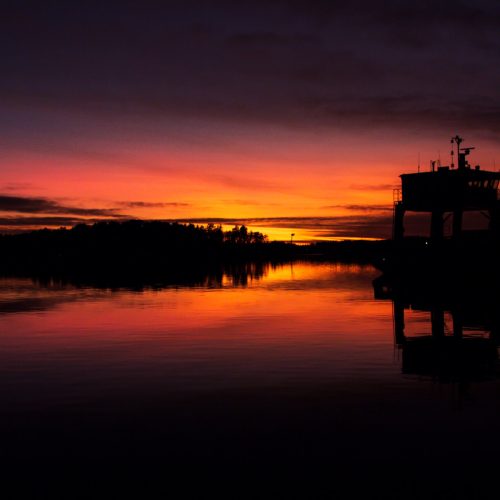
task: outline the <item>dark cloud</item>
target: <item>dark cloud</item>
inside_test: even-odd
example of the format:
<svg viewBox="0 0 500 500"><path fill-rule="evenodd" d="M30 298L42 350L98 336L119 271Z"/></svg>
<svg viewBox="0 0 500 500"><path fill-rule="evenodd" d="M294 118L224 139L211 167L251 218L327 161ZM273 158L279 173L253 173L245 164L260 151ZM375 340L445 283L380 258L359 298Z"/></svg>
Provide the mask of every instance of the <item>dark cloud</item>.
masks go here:
<svg viewBox="0 0 500 500"><path fill-rule="evenodd" d="M392 211L386 207L381 207L380 213L367 211L366 213L341 216L325 217L273 217L251 218L209 218L183 219L178 221L186 223L206 224L211 223L216 224L257 226L263 228L286 228L292 230L300 229L310 231L314 238L390 238L392 233ZM408 213L405 218L405 226L409 235L427 236L430 231L430 214ZM477 226L477 219L473 222Z"/></svg>
<svg viewBox="0 0 500 500"><path fill-rule="evenodd" d="M115 209L93 208L81 208L59 204L58 202L43 198L0 195L0 212L10 212L38 214L69 214L81 216L121 217L127 217L117 213Z"/></svg>
<svg viewBox="0 0 500 500"><path fill-rule="evenodd" d="M71 2L71 6L48 2L34 3L31 7L13 2L3 9L0 27L0 54L2 58L1 101L7 105L62 109L101 116L192 117L300 126L417 128L421 126L500 133L500 76L498 27L500 23L500 3L488 0L447 2L439 1L336 2L271 0L251 2L125 2Z"/></svg>
<svg viewBox="0 0 500 500"><path fill-rule="evenodd" d="M0 219L0 226L3 232L12 232L21 231L25 228L52 227L69 227L81 223L93 223L105 219L123 220L133 218L132 216L123 213L122 209L145 208L183 208L191 205L187 203L177 202L155 202L127 201L115 202L115 208L82 208L62 203L58 201L40 197L28 197L4 195L0 195L0 214L4 214ZM20 214L30 214L30 216L18 215Z"/></svg>
<svg viewBox="0 0 500 500"><path fill-rule="evenodd" d="M346 217L343 223L339 218L330 224L330 227L325 226L315 233L317 237L334 237L353 238L362 237L385 238L391 237L392 231L392 215L371 215L364 217L354 216ZM428 214L410 213L405 217L405 230L407 235L429 236L430 231L430 218Z"/></svg>
<svg viewBox="0 0 500 500"><path fill-rule="evenodd" d="M357 238L362 237L385 238L390 237L392 229L392 215L381 215L367 214L365 215L356 215L329 217L280 217L246 218L206 218L186 219L178 220L181 222L203 224L213 223L215 224L256 226L266 228L286 228L292 230L297 230L299 229L311 231L317 237Z"/></svg>
<svg viewBox="0 0 500 500"><path fill-rule="evenodd" d="M387 205L372 205L350 204L346 204L342 205L328 205L321 208L328 209L339 209L339 208L357 212L361 211L362 212L381 212L392 211L394 207Z"/></svg>
<svg viewBox="0 0 500 500"><path fill-rule="evenodd" d="M268 228L284 228L292 230L306 230L312 233L313 237L322 238L332 237L339 238L390 238L392 230L392 215L386 207L382 207L381 213L366 211L366 213L343 216L326 217L271 217L249 218L203 218L163 219L167 222L202 224L244 225L252 227ZM103 219L86 219L75 217L0 217L0 227L3 232L18 232L36 227L56 228L73 226L79 223L94 223ZM416 234L423 235L428 234L430 221L428 214L412 214L407 215L406 224L409 234Z"/></svg>
<svg viewBox="0 0 500 500"><path fill-rule="evenodd" d="M392 220L392 216L381 216L359 217L351 216L343 219L338 218L322 226L319 231L314 232L317 237L355 238L361 237L376 238L388 238L391 236Z"/></svg>
<svg viewBox="0 0 500 500"><path fill-rule="evenodd" d="M101 219L86 219L75 217L64 217L48 216L44 217L0 217L0 227L8 228L25 227L65 227L74 225L82 222L89 223L95 222Z"/></svg>

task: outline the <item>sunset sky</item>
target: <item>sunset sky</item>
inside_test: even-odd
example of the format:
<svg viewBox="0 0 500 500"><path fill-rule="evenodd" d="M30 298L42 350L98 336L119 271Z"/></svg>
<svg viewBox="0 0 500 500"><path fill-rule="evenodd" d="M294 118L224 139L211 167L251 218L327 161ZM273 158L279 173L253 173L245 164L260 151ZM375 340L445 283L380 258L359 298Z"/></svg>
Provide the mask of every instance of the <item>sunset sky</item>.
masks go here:
<svg viewBox="0 0 500 500"><path fill-rule="evenodd" d="M228 225L243 223L268 234L271 239L289 239L292 231L298 239L390 236L392 189L398 186L400 173L416 172L419 159L423 171L440 155L443 164L449 164L450 138L458 133L477 149L470 162L497 171L500 167L500 4L494 0L455 1L386 1L382 2L317 0L115 2L111 1L25 2L21 0L3 2L0 19L1 61L0 100L0 232L72 225L83 220L146 218L221 222Z"/></svg>

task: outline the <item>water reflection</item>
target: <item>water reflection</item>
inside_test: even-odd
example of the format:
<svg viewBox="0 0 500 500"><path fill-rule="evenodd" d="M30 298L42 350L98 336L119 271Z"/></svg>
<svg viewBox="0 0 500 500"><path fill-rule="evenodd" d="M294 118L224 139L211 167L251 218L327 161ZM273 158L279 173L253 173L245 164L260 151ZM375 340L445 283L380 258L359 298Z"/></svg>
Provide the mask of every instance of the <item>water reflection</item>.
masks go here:
<svg viewBox="0 0 500 500"><path fill-rule="evenodd" d="M216 285L179 285L179 281L164 280L134 288L120 288L121 281L84 286L80 281L71 283L55 278L45 280L11 279L0 281L0 311L4 327L0 340L0 374L8 375L0 384L0 390L11 402L20 400L18 391L23 388L27 402L32 397L43 405L36 395L46 391L54 403L90 399L97 394L151 394L214 390L223 388L262 387L312 383L343 385L343 377L373 381L372 370L377 367L376 380L392 377L393 367L389 350L383 350L389 339L390 308L372 301L369 285L377 273L374 269L354 265L326 264L316 265L298 262L284 265L259 264L254 267L231 268L217 278ZM74 392L75 383L82 388Z"/></svg>
<svg viewBox="0 0 500 500"><path fill-rule="evenodd" d="M106 297L106 291L116 292L125 291L141 292L160 291L164 289L189 288L212 289L245 287L267 276L271 270L274 274L288 268L287 264L276 264L268 262L232 263L221 267L211 267L180 269L176 272L171 271L167 274L158 273L154 275L126 273L121 274L53 275L36 275L29 277L8 277L0 278L0 315L4 314L48 310L66 302L88 299L92 297ZM289 268L293 269L292 263Z"/></svg>
<svg viewBox="0 0 500 500"><path fill-rule="evenodd" d="M150 289L159 289L178 287L189 287L220 288L224 284L234 286L245 286L254 280L258 280L268 275L270 270L275 270L287 265L281 262L277 263L262 261L255 262L235 262L222 265L190 265L180 264L179 267L166 270L161 269L149 272L142 270L136 272L133 267L129 269L124 269L120 272L113 270L96 272L56 274L31 276L33 284L48 288L69 286L117 290L124 289L139 291Z"/></svg>
<svg viewBox="0 0 500 500"><path fill-rule="evenodd" d="M379 299L391 299L393 306L393 323L395 344L402 354L402 373L427 377L440 382L450 382L462 384L493 379L498 377L500 373L498 350L500 343L500 313L495 303L494 291L481 287L470 288L466 286L450 288L448 284L437 281L424 283L417 280L389 280L385 275L374 280L375 297Z"/></svg>
<svg viewBox="0 0 500 500"><path fill-rule="evenodd" d="M464 479L476 490L478 486L463 456L481 456L494 465L499 444L490 433L497 423L500 404L495 373L495 300L476 300L477 307L449 307L454 301L435 302L425 290L419 297L408 287L396 293L386 284L380 288L387 300L374 299L372 284L379 272L368 266L299 262L280 265L266 264L197 275L196 279L158 277L131 283L129 279L97 281L93 278L0 279L0 431L2 468L16 478L16 488L32 480L38 495L42 481L59 476L66 463L81 474L77 485L114 466L119 472L114 483L129 488L129 477L171 493L173 481L185 474L184 489L204 472L222 483L240 471L251 471L242 484L253 484L263 470L275 476L277 464L289 472L288 482L298 476L315 485L320 470L331 487L344 483L349 493L359 482L359 470L384 498L408 498L408 492L420 488L415 498L431 498L436 485L445 485L450 498L461 498ZM459 410L432 384L421 383L421 375L441 380L482 381L474 387L474 401ZM403 359L394 359L393 318L398 345ZM484 479L483 462L476 477ZM421 477L423 462L426 466L424 482ZM345 499L356 495L331 494Z"/></svg>

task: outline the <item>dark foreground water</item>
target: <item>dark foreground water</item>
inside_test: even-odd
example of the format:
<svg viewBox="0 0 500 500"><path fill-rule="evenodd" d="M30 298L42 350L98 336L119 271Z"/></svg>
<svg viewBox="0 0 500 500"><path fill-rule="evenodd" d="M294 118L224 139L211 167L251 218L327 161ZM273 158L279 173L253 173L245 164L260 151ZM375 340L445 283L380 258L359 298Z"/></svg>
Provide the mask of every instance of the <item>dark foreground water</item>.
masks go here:
<svg viewBox="0 0 500 500"><path fill-rule="evenodd" d="M436 311L404 309L405 339L394 337L392 300L375 300L371 281L379 274L374 268L333 264L298 263L274 268L267 266L257 272L219 276L193 287L162 283L142 289L78 286L49 281L40 284L28 279L0 279L0 439L2 484L16 487L8 498L44 498L62 490L68 498L120 497L130 491L138 498L212 496L287 498L297 493L306 498L417 498L485 498L496 495L500 452L500 385L497 379L497 350L490 333L491 320L481 317L464 320L460 349L440 343L436 352ZM445 311L441 328L446 340L453 340L453 318Z"/></svg>

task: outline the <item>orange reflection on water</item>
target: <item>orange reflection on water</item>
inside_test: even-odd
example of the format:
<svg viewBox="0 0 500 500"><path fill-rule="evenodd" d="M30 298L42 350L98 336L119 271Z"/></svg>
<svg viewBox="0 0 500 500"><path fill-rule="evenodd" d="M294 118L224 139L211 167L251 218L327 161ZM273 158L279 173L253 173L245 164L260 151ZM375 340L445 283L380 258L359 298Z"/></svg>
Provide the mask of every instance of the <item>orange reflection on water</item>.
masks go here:
<svg viewBox="0 0 500 500"><path fill-rule="evenodd" d="M76 341L86 342L90 340L136 335L143 339L175 331L196 335L198 328L210 329L210 338L232 337L234 330L228 327L231 323L238 323L238 335L250 330L249 341L260 335L279 337L283 332L280 323L285 321L298 337L310 337L312 324L331 332L340 325L348 329L350 334L360 335L359 322L380 317L380 310L390 309L389 304L371 301L370 279L374 272L361 267L330 264L314 265L306 263L296 263L268 268L263 277L250 277L245 287L235 287L232 276L224 275L220 288L167 288L158 290L148 289L138 293L126 290L115 291L68 287L47 289L31 286L28 280L12 282L10 296L3 292L3 302L8 297L13 300L33 302L40 301L33 311L20 311L7 317L9 331L35 331L47 341L65 332ZM74 333L85 332L83 337ZM13 291L17 283L19 292Z"/></svg>
<svg viewBox="0 0 500 500"><path fill-rule="evenodd" d="M10 293L3 281L2 311L11 313L3 315L4 333L0 339L4 370L15 373L22 364L23 371L38 370L86 379L98 380L112 376L116 383L138 384L140 380L172 388L239 383L251 384L271 383L303 377L361 376L376 365L384 364L391 370L395 369L392 359L391 303L374 301L370 282L377 273L371 268L330 264L295 263L276 267L268 266L263 276L248 280L246 286L233 287L230 276L224 276L220 287L167 288L137 292L126 290L115 291L68 287L38 288L25 282L18 282L18 296L15 282L10 282ZM40 300L30 303L30 294ZM22 310L23 301L31 310ZM11 305L19 301L17 309Z"/></svg>

